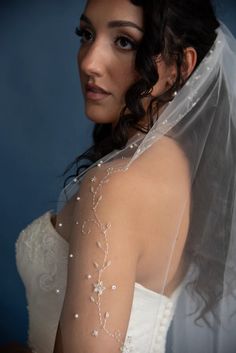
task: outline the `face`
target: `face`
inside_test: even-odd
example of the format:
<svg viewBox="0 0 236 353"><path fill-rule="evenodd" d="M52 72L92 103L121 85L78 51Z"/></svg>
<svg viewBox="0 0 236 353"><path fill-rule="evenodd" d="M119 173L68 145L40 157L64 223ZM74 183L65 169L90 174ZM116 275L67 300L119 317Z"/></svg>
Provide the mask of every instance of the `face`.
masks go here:
<svg viewBox="0 0 236 353"><path fill-rule="evenodd" d="M78 56L78 63L83 94L85 99L85 114L92 120L97 123L111 123L115 125L119 119L120 113L125 104L125 95L129 87L138 79L138 75L135 69L135 57L137 48L143 36L143 17L142 8L134 5L128 0L89 0L81 17L80 26L77 32L81 39L81 44ZM163 71L160 61L157 65L160 78L157 84L162 87L167 76L167 72Z"/></svg>
<svg viewBox="0 0 236 353"><path fill-rule="evenodd" d="M86 115L92 120L98 123L110 123L115 124L119 118L122 107L124 107L124 100L125 94L128 89L137 78L137 74L134 68L134 63L137 46L143 35L142 8L131 4L130 0L89 0L80 21L79 35L81 36L81 46L78 55L78 63L80 74L82 89L84 95Z"/></svg>

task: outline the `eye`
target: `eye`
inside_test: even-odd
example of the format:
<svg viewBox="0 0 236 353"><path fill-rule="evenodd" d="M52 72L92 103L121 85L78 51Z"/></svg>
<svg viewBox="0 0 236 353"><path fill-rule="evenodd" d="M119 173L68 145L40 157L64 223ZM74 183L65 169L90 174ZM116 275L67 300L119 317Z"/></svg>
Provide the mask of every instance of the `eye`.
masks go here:
<svg viewBox="0 0 236 353"><path fill-rule="evenodd" d="M76 27L75 31L76 35L77 35L82 39L80 40L82 44L90 42L93 40L93 35L92 31L89 30L85 28L79 29L81 28Z"/></svg>
<svg viewBox="0 0 236 353"><path fill-rule="evenodd" d="M124 50L133 50L137 48L137 44L133 41L130 39L124 36L120 36L116 38L115 42L118 47Z"/></svg>

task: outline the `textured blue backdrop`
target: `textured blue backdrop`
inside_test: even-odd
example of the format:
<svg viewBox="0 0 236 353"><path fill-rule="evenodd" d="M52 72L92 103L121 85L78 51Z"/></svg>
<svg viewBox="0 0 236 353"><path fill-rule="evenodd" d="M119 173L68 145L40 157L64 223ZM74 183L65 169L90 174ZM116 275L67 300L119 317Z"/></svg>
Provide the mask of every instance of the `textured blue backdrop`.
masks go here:
<svg viewBox="0 0 236 353"><path fill-rule="evenodd" d="M83 115L83 108L75 58L80 40L73 34L85 1L73 0L24 0L12 1L6 0L0 2L0 106L1 119L0 142L1 170L0 176L1 194L0 259L0 276L2 282L0 288L0 344L16 340L25 342L27 334L27 313L24 289L16 270L15 261L15 242L19 232L32 220L47 210L55 207L57 196L64 180L58 177L70 161L90 145L92 125ZM236 24L234 20L236 13L235 0L215 1L219 15L236 35Z"/></svg>

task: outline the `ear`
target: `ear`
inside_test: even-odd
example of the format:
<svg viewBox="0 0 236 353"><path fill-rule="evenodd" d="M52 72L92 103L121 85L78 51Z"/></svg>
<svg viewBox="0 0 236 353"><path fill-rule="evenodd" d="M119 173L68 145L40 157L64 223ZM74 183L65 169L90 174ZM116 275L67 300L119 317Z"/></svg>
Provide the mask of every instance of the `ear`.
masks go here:
<svg viewBox="0 0 236 353"><path fill-rule="evenodd" d="M157 97L157 96L162 94L168 90L174 83L176 79L177 74L176 63L166 64L161 55L159 55L156 61L158 74L159 74L159 79L153 87L150 95L153 97ZM195 49L191 47L187 47L184 51L184 55L183 62L181 69L181 74L184 81L190 76L194 69L196 65L197 59L197 53Z"/></svg>
<svg viewBox="0 0 236 353"><path fill-rule="evenodd" d="M192 47L187 47L184 51L184 60L181 71L183 79L186 80L192 73L193 72L197 62L197 54L196 50Z"/></svg>
<svg viewBox="0 0 236 353"><path fill-rule="evenodd" d="M156 61L158 76L159 74L159 78L155 85L152 88L151 96L153 97L157 97L157 96L162 94L168 90L174 83L176 78L176 65L175 63L171 64L167 64L163 59L161 55L159 55Z"/></svg>

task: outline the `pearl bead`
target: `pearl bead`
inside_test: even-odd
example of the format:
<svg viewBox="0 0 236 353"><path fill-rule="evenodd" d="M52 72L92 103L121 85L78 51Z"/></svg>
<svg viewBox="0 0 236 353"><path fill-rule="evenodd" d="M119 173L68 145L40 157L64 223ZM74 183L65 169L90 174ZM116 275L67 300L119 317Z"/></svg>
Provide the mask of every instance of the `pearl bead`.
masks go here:
<svg viewBox="0 0 236 353"><path fill-rule="evenodd" d="M79 314L77 313L75 313L74 316L75 319L78 319L79 318Z"/></svg>
<svg viewBox="0 0 236 353"><path fill-rule="evenodd" d="M93 330L91 334L92 336L97 337L98 335L98 331L97 330Z"/></svg>

